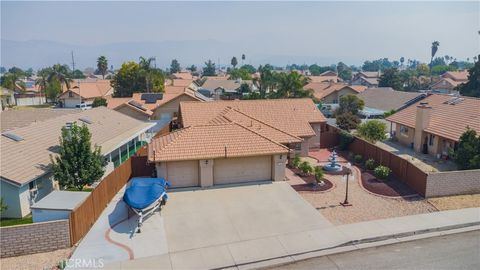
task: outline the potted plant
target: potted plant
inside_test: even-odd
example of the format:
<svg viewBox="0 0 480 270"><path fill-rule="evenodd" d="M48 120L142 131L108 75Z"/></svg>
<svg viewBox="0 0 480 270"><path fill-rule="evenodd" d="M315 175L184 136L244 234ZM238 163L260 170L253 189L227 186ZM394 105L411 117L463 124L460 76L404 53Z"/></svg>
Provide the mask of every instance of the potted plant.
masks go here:
<svg viewBox="0 0 480 270"><path fill-rule="evenodd" d="M367 170L374 170L375 168L375 160L374 160L370 158L371 159L366 160L365 162L365 166Z"/></svg>
<svg viewBox="0 0 480 270"><path fill-rule="evenodd" d="M314 169L315 180L315 185L318 186L318 185L322 186L326 183L323 180L324 173L322 168L320 166L316 166Z"/></svg>
<svg viewBox="0 0 480 270"><path fill-rule="evenodd" d="M378 179L383 181L387 179L391 172L391 169L385 166L381 165L379 165L379 166L375 168L374 173L375 177Z"/></svg>

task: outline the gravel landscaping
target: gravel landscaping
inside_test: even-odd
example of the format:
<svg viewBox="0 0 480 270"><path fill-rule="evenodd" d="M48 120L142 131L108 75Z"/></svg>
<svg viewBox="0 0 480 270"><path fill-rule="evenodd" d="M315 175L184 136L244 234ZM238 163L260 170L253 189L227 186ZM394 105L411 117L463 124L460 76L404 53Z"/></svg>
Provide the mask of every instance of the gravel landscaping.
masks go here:
<svg viewBox="0 0 480 270"><path fill-rule="evenodd" d="M61 249L51 252L34 254L14 257L4 258L0 259L0 269L16 269L29 270L52 269L58 269L57 267L58 263L65 259L69 258L74 248Z"/></svg>
<svg viewBox="0 0 480 270"><path fill-rule="evenodd" d="M475 194L471 195L463 195L443 197L435 198L431 198L427 200L437 208L437 209L441 211L446 210L452 210L456 209L476 207L480 207L480 194Z"/></svg>
<svg viewBox="0 0 480 270"><path fill-rule="evenodd" d="M385 181L379 180L375 177L371 171L361 172L361 178L363 187L370 192L384 196L397 197L413 196L417 194L412 190L405 184L391 175Z"/></svg>

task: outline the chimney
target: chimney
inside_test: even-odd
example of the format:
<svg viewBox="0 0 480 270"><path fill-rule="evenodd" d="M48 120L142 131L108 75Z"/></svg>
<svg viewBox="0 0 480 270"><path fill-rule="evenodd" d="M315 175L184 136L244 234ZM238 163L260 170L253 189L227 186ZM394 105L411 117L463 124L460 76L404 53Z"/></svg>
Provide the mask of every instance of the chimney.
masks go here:
<svg viewBox="0 0 480 270"><path fill-rule="evenodd" d="M427 142L425 140L426 135L423 131L428 127L430 121L432 108L433 107L429 106L428 102L420 102L420 103L416 108L415 124L414 141L414 147L417 152L421 152L423 148L423 144Z"/></svg>

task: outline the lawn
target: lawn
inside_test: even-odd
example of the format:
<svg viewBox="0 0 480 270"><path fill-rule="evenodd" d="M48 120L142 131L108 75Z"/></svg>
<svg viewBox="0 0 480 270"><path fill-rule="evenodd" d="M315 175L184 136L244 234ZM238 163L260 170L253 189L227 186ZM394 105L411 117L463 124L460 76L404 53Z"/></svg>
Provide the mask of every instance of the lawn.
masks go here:
<svg viewBox="0 0 480 270"><path fill-rule="evenodd" d="M12 226L24 224L29 224L33 223L32 219L32 215L31 214L23 218L6 218L0 219L0 227Z"/></svg>
<svg viewBox="0 0 480 270"><path fill-rule="evenodd" d="M89 192L93 191L94 188L90 187L84 187L81 191L84 192ZM70 188L64 189L67 191L73 191L75 192L80 191L79 189L72 187Z"/></svg>

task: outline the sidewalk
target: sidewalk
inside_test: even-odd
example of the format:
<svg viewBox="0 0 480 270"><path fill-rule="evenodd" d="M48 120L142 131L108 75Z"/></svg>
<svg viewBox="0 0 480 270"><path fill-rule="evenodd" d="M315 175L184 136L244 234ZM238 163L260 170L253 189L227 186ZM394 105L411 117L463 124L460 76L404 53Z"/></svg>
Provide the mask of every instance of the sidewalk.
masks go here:
<svg viewBox="0 0 480 270"><path fill-rule="evenodd" d="M318 252L338 252L347 251L358 248L359 243L373 246L395 242L399 239L411 237L416 235L475 226L477 229L480 224L480 208L468 208L464 209L445 211L409 216L342 225L330 228L308 231L285 235L205 248L201 248L144 258L106 265L106 269L209 269L218 268L249 269L283 263L292 262L314 256L320 256Z"/></svg>

